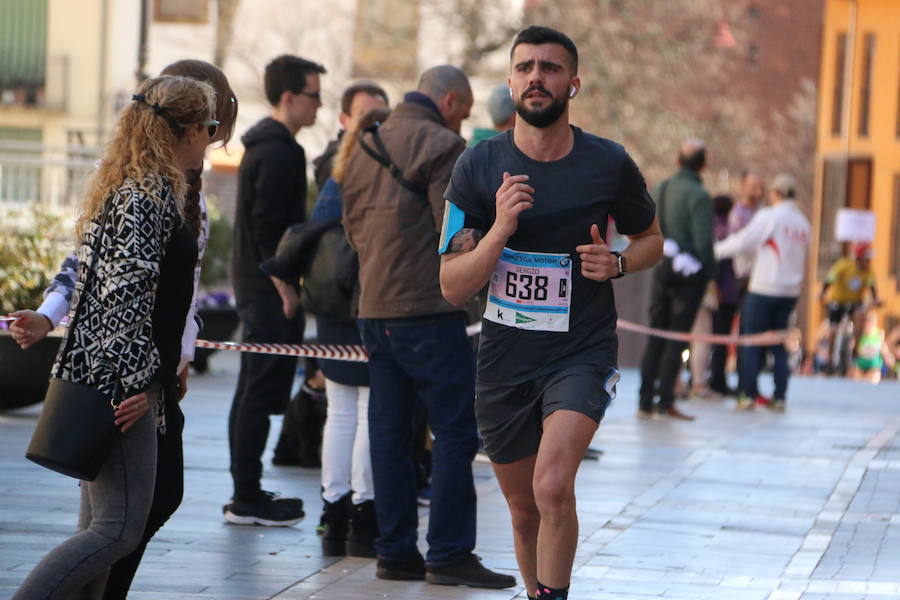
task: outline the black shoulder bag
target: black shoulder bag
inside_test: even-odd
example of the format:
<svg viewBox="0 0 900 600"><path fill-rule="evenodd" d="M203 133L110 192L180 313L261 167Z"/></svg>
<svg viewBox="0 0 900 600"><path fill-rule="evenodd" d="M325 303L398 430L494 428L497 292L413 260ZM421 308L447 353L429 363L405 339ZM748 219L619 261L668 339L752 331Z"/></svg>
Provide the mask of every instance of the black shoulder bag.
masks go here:
<svg viewBox="0 0 900 600"><path fill-rule="evenodd" d="M115 399L89 386L60 378L62 367L71 348L84 299L89 290L89 284L95 272L100 243L109 214L111 204L107 203L93 247L92 264L84 277L82 292L70 323L65 345L60 354L58 371L50 381L40 416L26 453L26 458L44 467L81 480L91 481L95 479L107 457L116 432L114 421Z"/></svg>
<svg viewBox="0 0 900 600"><path fill-rule="evenodd" d="M378 124L363 130L358 139L359 146L373 159L387 169L393 178L405 188L416 195L427 195L427 187L413 182L403 177L402 170L394 163L382 141L378 132ZM374 143L377 148L377 152L365 142L364 137L366 133L371 134Z"/></svg>

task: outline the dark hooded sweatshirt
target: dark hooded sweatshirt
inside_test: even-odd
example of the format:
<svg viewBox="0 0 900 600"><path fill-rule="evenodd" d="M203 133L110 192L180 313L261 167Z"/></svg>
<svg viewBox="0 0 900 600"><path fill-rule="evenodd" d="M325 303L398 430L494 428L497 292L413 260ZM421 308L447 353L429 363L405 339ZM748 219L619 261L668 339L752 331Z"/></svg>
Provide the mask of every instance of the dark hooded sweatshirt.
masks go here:
<svg viewBox="0 0 900 600"><path fill-rule="evenodd" d="M261 262L274 255L281 236L288 227L306 220L306 168L304 151L283 124L269 117L262 120L249 130L242 138L245 150L239 169L233 255L233 282L236 296L261 292L275 293L275 289L270 279L259 267Z"/></svg>

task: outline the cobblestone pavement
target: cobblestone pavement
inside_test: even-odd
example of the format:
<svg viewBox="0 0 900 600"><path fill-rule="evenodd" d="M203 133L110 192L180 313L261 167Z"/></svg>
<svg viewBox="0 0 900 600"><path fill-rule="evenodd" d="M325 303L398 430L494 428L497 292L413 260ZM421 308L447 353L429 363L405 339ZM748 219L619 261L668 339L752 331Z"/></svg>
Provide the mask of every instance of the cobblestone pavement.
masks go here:
<svg viewBox="0 0 900 600"><path fill-rule="evenodd" d="M581 600L647 600L653 598L692 600L876 600L900 597L900 385L794 378L786 414L734 412L731 402L690 402L683 409L699 416L694 423L635 419L637 373L625 372L618 396L593 444L604 452L598 461L584 461L577 484L581 528L571 598ZM264 487L304 498L309 516L292 529L228 526L221 520L221 506L231 495L225 425L236 373L236 359L221 353L212 358L212 373L193 378L184 407L186 415L186 496L181 508L150 545L129 597L139 600L354 599L371 598L497 600L525 597L523 588L491 591L376 580L372 559L322 559L317 536L319 473L315 470L266 466ZM25 462L23 454L38 411L34 408L0 414L0 600L6 600L42 554L73 532L78 494L75 482ZM508 512L488 465L475 462L479 504L478 552L488 566L516 575Z"/></svg>

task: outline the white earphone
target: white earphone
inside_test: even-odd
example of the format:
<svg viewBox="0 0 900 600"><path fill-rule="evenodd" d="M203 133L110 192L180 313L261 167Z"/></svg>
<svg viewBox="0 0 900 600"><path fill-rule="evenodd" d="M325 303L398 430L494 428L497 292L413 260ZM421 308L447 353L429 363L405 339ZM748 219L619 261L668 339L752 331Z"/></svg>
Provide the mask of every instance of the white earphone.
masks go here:
<svg viewBox="0 0 900 600"><path fill-rule="evenodd" d="M514 98L514 94L512 89L510 88L508 88L509 93L510 97L510 98Z"/></svg>
<svg viewBox="0 0 900 600"><path fill-rule="evenodd" d="M569 96L570 98L574 98L575 95L577 90L576 90L575 86L572 86L570 90Z"/></svg>

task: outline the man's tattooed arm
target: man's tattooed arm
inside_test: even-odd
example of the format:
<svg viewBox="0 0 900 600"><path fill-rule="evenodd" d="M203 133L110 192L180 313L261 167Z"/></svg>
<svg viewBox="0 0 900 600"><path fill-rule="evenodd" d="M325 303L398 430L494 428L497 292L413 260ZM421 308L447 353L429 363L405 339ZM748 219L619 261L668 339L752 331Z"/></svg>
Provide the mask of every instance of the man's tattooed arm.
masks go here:
<svg viewBox="0 0 900 600"><path fill-rule="evenodd" d="M472 251L478 244L484 234L481 230L470 228L464 228L457 232L452 238L447 251L448 254L466 252Z"/></svg>

